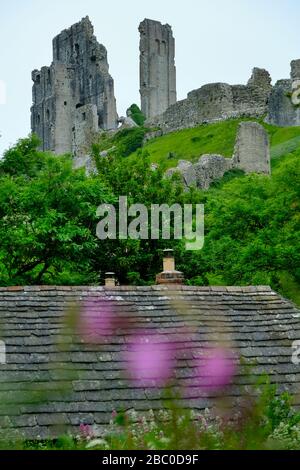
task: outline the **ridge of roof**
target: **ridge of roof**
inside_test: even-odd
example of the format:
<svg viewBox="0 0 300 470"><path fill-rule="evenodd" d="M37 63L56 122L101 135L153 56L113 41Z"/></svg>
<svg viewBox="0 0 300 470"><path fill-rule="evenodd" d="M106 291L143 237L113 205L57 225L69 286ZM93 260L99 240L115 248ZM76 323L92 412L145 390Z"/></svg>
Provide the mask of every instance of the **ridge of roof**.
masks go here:
<svg viewBox="0 0 300 470"><path fill-rule="evenodd" d="M0 287L0 292L25 292L29 291L34 292L51 290L62 291L77 291L81 290L96 291L132 291L143 291L160 290L164 291L169 290L188 291L211 292L237 292L241 293L258 292L274 292L271 287L266 285L250 286L199 286L179 285L173 284L175 285L162 285L140 286L125 285L112 287L87 285L85 286L71 286L49 285L14 286Z"/></svg>

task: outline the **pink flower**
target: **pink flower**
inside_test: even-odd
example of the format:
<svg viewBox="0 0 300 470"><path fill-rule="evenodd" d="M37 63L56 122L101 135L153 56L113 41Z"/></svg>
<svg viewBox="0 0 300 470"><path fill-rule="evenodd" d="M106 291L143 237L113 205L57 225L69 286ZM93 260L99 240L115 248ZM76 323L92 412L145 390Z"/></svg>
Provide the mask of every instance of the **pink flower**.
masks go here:
<svg viewBox="0 0 300 470"><path fill-rule="evenodd" d="M101 299L89 299L84 304L80 314L78 327L80 336L87 342L92 343L97 343L102 341L106 336L112 336L117 325L116 316L112 306L109 301Z"/></svg>
<svg viewBox="0 0 300 470"><path fill-rule="evenodd" d="M229 385L236 371L236 358L232 351L228 349L219 347L216 347L212 349L206 349L201 357L197 358L194 381L193 385L205 392L216 392L228 385Z"/></svg>
<svg viewBox="0 0 300 470"><path fill-rule="evenodd" d="M127 363L127 368L129 375L137 386L154 387L164 386L171 379L175 363L174 345L168 342L164 336L155 334L141 335L135 336L129 347L129 351L125 354L125 360Z"/></svg>
<svg viewBox="0 0 300 470"><path fill-rule="evenodd" d="M88 438L93 437L94 434L92 428L88 425L81 423L80 426L80 431L82 435L83 438Z"/></svg>

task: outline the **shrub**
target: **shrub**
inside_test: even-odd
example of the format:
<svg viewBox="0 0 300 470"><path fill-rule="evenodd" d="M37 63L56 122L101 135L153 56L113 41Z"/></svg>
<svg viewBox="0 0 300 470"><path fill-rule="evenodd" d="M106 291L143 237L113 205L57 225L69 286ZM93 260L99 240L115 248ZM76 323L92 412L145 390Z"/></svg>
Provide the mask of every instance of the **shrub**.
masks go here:
<svg viewBox="0 0 300 470"><path fill-rule="evenodd" d="M146 119L146 118L140 109L136 104L132 104L129 109L129 110L131 113L131 117L137 125L142 126L143 126Z"/></svg>

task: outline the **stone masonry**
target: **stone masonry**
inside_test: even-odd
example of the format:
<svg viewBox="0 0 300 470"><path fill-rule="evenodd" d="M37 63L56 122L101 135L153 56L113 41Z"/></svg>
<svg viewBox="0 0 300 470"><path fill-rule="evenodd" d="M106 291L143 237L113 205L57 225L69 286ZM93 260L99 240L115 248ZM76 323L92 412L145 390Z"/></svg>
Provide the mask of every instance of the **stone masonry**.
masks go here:
<svg viewBox="0 0 300 470"><path fill-rule="evenodd" d="M175 42L171 26L162 24L158 21L146 19L140 23L140 82L141 108L147 119L145 125L154 130L149 136L161 135L166 133L207 123L211 123L233 118L265 118L266 122L279 126L300 126L300 60L292 60L290 79L280 80L272 87L270 74L264 69L254 68L251 76L246 85L231 85L224 83L210 83L190 92L186 99L176 102L176 93ZM72 153L75 158L75 166L81 165L86 166L84 162L89 160L90 146L101 130L117 130L119 124L131 128L134 124L130 118L118 118L114 93L114 81L110 75L106 48L97 42L90 19L86 16L80 22L61 32L53 41L53 60L51 66L32 71L33 87L33 105L31 109L31 130L40 137L42 150L50 150L57 154ZM269 173L269 163L263 154L262 158L266 166L262 169L259 163L258 168L264 172ZM253 158L249 171L256 170L257 166ZM258 130L254 127L249 130L254 133ZM209 158L208 168L214 159Z"/></svg>
<svg viewBox="0 0 300 470"><path fill-rule="evenodd" d="M240 125L236 141L233 159L233 167L241 169L247 173L260 173L269 174L271 173L270 160L270 147L268 134L264 127L255 122L241 122Z"/></svg>
<svg viewBox="0 0 300 470"><path fill-rule="evenodd" d="M271 174L270 159L270 150L268 133L261 125L255 122L247 121L243 121L239 127L236 139L234 154L232 158L226 158L220 155L202 155L195 164L185 160L180 160L177 167L169 169L166 173L167 178L171 176L176 172L179 173L186 188L195 187L205 190L209 189L210 185L215 181L222 178L227 171L237 168L242 170L246 173L256 173Z"/></svg>
<svg viewBox="0 0 300 470"><path fill-rule="evenodd" d="M271 93L269 101L269 107L267 121L271 124L282 127L295 126L300 126L300 60L295 60L291 62L291 70L290 79L284 79L277 81Z"/></svg>
<svg viewBox="0 0 300 470"><path fill-rule="evenodd" d="M142 111L147 118L152 118L163 113L168 107L176 102L176 79L175 56L175 42L171 28L168 24L164 25L157 21L146 19L139 25L140 39L140 83L141 105Z"/></svg>
<svg viewBox="0 0 300 470"><path fill-rule="evenodd" d="M200 88L189 93L187 99L180 101L172 105L161 115L147 121L146 124L150 126L160 127L164 133L166 133L185 128L194 127L203 123L214 122L230 118L247 117L261 117L267 114L267 109L268 99L272 88L270 75L266 70L255 68L250 79L246 85L231 85L224 83L214 83L205 85Z"/></svg>
<svg viewBox="0 0 300 470"><path fill-rule="evenodd" d="M107 60L107 52L104 46L98 43L93 31L93 27L88 17L84 17L80 22L61 32L53 41L53 61L50 67L43 67L32 72L33 86L33 105L31 109L31 123L32 131L40 137L43 150L51 150L57 154L70 153L79 158L86 154L95 134L101 129L116 129L118 120L114 90L114 82L109 73L109 68Z"/></svg>

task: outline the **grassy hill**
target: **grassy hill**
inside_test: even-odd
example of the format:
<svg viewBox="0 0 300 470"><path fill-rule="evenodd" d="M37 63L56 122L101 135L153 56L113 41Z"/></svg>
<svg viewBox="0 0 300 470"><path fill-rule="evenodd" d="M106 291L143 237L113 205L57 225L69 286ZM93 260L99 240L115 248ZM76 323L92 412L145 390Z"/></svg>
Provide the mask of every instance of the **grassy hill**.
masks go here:
<svg viewBox="0 0 300 470"><path fill-rule="evenodd" d="M143 148L148 151L152 162L159 164L165 169L175 166L180 159L195 161L202 155L208 153L213 153L220 154L226 157L232 157L238 126L242 119L234 119L218 123L201 125L195 128L181 130L150 140ZM271 154L273 158L281 156L294 150L300 146L300 127L280 128L258 121L266 128L269 133L271 141Z"/></svg>
<svg viewBox="0 0 300 470"><path fill-rule="evenodd" d="M115 134L105 133L101 133L98 143L94 145L94 153L98 154L102 151L108 151L114 154L116 153L123 156L134 159L140 151L141 147L149 156L151 163L157 164L164 170L176 166L178 161L182 159L194 162L198 160L201 155L208 154L219 154L229 158L233 155L238 127L242 120L250 120L259 122L269 132L271 147L271 154L273 165L276 165L276 159L289 153L300 147L300 127L293 127L281 128L267 124L260 120L246 119L232 119L212 124L203 124L193 128L177 131L152 139L142 146L145 131L141 128L129 129L125 129Z"/></svg>

